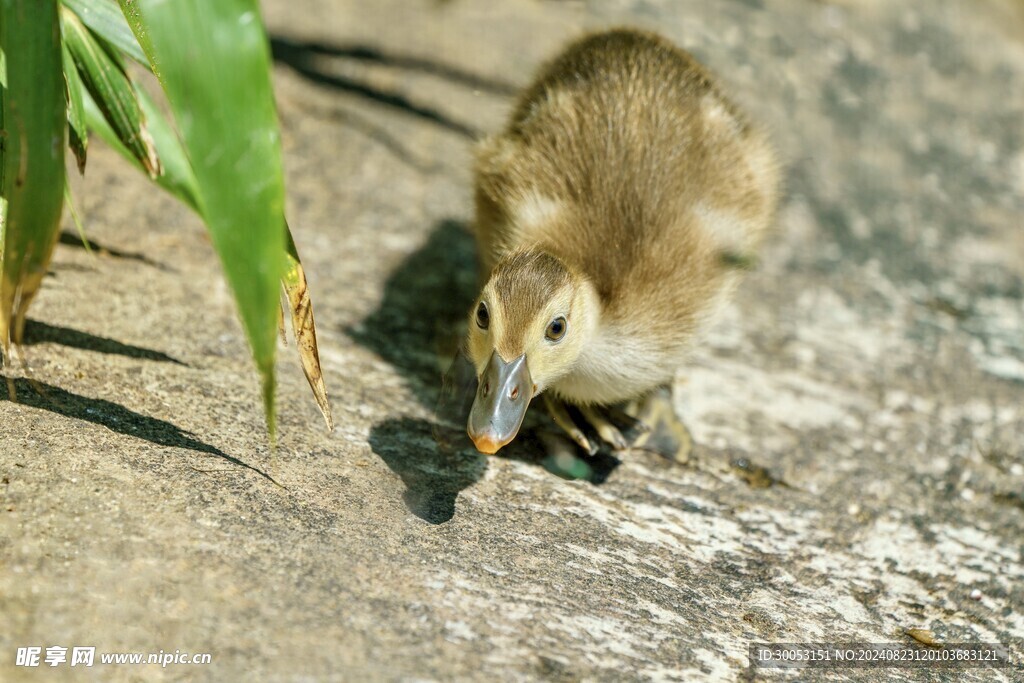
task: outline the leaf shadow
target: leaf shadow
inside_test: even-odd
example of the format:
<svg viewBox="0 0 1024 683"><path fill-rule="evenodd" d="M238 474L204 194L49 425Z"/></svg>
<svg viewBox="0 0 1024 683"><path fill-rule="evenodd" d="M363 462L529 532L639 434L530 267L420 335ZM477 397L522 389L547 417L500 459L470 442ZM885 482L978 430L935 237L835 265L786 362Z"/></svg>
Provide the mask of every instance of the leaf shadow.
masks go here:
<svg viewBox="0 0 1024 683"><path fill-rule="evenodd" d="M362 116L354 111L342 108L326 108L317 106L310 102L303 102L307 110L311 113L331 121L336 121L352 130L365 136L385 149L401 162L421 173L430 173L441 167L440 163L435 160L425 160L421 158L404 144L400 139L390 134L385 128L378 125L369 117Z"/></svg>
<svg viewBox="0 0 1024 683"><path fill-rule="evenodd" d="M468 138L479 136L476 129L429 105L417 103L401 92L384 89L323 68L322 61L329 58L347 58L433 74L473 88L506 94L515 90L509 85L480 77L458 68L420 58L387 54L375 48L366 46L343 46L296 40L280 36L272 36L270 41L274 60L289 67L302 77L314 83L353 94L417 117Z"/></svg>
<svg viewBox="0 0 1024 683"><path fill-rule="evenodd" d="M343 58L399 68L409 71L429 74L474 90L481 90L497 95L514 96L520 89L513 83L498 79L485 77L454 65L421 57L386 52L377 47L360 44L340 45L314 41L297 41L281 36L271 36L271 44L277 58L276 47L285 50L301 50L310 55L325 57Z"/></svg>
<svg viewBox="0 0 1024 683"><path fill-rule="evenodd" d="M135 261L164 271L175 272L174 268L160 262L153 260L141 252L131 252L118 249L105 244L101 244L90 238L87 241L88 245L83 241L83 237L73 232L65 230L60 233L58 241L61 245L91 251L96 254L123 260Z"/></svg>
<svg viewBox="0 0 1024 683"><path fill-rule="evenodd" d="M25 332L23 344L28 346L44 343L53 343L68 347L112 355L118 355L136 359L165 362L188 367L184 363L162 352L142 347L122 343L115 340L66 327L53 325L30 319L26 321Z"/></svg>
<svg viewBox="0 0 1024 683"><path fill-rule="evenodd" d="M13 383L18 403L65 417L88 422L101 426L123 435L141 439L159 446L186 449L221 458L235 465L248 469L276 484L275 480L265 472L234 457L200 440L169 422L141 414L107 400L82 396L55 386L25 379L14 379ZM0 400L10 400L6 391L0 391Z"/></svg>

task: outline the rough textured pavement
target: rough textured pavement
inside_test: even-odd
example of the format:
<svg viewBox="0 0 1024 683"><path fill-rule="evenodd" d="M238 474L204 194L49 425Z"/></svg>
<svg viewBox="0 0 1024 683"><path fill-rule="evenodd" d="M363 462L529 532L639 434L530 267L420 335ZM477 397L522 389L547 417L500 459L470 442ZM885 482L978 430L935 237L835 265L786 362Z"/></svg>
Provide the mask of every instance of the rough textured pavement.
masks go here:
<svg viewBox="0 0 1024 683"><path fill-rule="evenodd" d="M309 271L337 429L327 435L290 348L281 352L281 445L272 459L263 432L256 378L214 255L199 223L98 144L77 192L89 233L105 250L95 258L65 239L35 310L27 352L45 399L19 381L22 404L0 404L0 680L761 680L784 676L747 668L747 645L756 641L901 641L907 628L929 628L939 641L1015 641L1013 669L967 673L965 680L1024 679L1024 178L1024 11L1016 1L619 0L606 2L273 0L264 3L277 57L276 81L286 145L291 221ZM566 481L550 473L528 438L505 458L439 448L430 428L448 336L471 301L475 280L468 170L472 138L500 127L514 93L540 61L587 28L623 23L658 29L698 55L772 132L785 159L787 186L777 235L733 305L678 378L678 401L697 443L691 460L675 466L645 452L598 460L589 481ZM211 665L14 668L15 649L27 645L95 646L98 652L209 652ZM955 671L855 671L856 680L962 680ZM835 672L802 672L800 680L834 680Z"/></svg>

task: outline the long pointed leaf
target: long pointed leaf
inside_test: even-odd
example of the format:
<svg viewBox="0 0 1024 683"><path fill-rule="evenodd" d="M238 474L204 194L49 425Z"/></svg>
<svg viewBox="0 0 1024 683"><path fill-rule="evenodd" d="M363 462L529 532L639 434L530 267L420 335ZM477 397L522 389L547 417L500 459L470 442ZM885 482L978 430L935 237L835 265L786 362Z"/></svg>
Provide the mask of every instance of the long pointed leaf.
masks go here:
<svg viewBox="0 0 1024 683"><path fill-rule="evenodd" d="M150 68L149 61L135 37L124 16L115 0L62 0L63 4L72 10L88 28L116 48L147 68Z"/></svg>
<svg viewBox="0 0 1024 683"><path fill-rule="evenodd" d="M84 173L87 158L88 136L83 97L84 87L74 61L66 44L62 44L62 59L65 81L69 129L69 140L71 149L74 154L79 172Z"/></svg>
<svg viewBox="0 0 1024 683"><path fill-rule="evenodd" d="M4 223L6 218L6 201L3 194L3 188L4 176L6 167L4 163L6 128L4 124L6 107L4 103L5 98L4 94L7 88L7 72L6 57L1 44L0 47L0 272L2 272ZM0 22L4 21L0 16ZM1 4L0 8L5 8Z"/></svg>
<svg viewBox="0 0 1024 683"><path fill-rule="evenodd" d="M329 431L334 429L333 419L320 363L312 303L309 294L306 276L289 228L286 236L288 267L282 282L291 311L292 325L298 351L304 372Z"/></svg>
<svg viewBox="0 0 1024 683"><path fill-rule="evenodd" d="M280 282L286 293L297 348L304 373L329 430L333 430L333 420L319 357L312 303L304 270L289 228L286 222L286 244L287 268ZM141 87L136 86L138 98L149 123L151 133L164 169L164 174L155 180L159 185L198 213L198 192L195 178L180 142L163 115ZM140 170L142 166L121 143L86 92L85 98L88 126Z"/></svg>
<svg viewBox="0 0 1024 683"><path fill-rule="evenodd" d="M65 8L61 13L61 24L65 42L77 66L85 86L124 146L130 150L142 164L152 179L161 174L160 163L145 123L145 119L131 83L123 67L84 25L75 13Z"/></svg>
<svg viewBox="0 0 1024 683"><path fill-rule="evenodd" d="M140 5L133 0L117 0L124 16L138 43L145 55L152 71L160 79L161 75L149 31L149 25L143 20Z"/></svg>
<svg viewBox="0 0 1024 683"><path fill-rule="evenodd" d="M234 295L263 383L263 398L272 439L275 430L274 395L274 365L278 311L278 282L285 273L284 187L278 126L270 80L270 59L268 43L255 0L120 0L123 11L161 82L175 116L199 189L199 212L207 224Z"/></svg>
<svg viewBox="0 0 1024 683"><path fill-rule="evenodd" d="M6 204L6 217L0 229L2 241L0 271L0 344L9 359L9 342L20 343L27 310L43 279L58 236L65 178L64 160L66 112L59 25L56 0L0 0L0 47L6 58L7 83L2 103L3 177L0 193Z"/></svg>

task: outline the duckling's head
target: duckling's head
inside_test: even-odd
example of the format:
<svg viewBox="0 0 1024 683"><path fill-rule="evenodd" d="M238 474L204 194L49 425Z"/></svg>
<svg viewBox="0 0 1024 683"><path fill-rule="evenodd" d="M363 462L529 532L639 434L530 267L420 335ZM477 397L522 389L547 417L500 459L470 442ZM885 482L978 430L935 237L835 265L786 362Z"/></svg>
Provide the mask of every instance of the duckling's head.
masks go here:
<svg viewBox="0 0 1024 683"><path fill-rule="evenodd" d="M494 453L516 436L531 399L570 371L596 326L599 313L597 294L589 281L557 257L539 250L524 250L511 253L498 262L471 312L467 345L468 355L476 370L479 382L475 399L468 419L468 433L480 452Z"/></svg>

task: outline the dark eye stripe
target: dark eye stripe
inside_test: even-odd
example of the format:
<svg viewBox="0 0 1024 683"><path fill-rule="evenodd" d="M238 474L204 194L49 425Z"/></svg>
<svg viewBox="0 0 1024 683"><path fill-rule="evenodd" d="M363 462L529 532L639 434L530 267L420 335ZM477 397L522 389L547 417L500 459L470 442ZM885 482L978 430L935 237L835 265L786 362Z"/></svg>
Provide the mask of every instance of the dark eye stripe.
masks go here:
<svg viewBox="0 0 1024 683"><path fill-rule="evenodd" d="M480 301L476 313L476 323L480 329L488 329L489 325L489 312L485 303Z"/></svg>
<svg viewBox="0 0 1024 683"><path fill-rule="evenodd" d="M563 338L567 329L567 323L564 317L559 316L550 323L546 331L546 338L551 341L556 342Z"/></svg>

